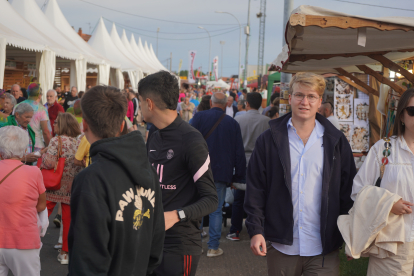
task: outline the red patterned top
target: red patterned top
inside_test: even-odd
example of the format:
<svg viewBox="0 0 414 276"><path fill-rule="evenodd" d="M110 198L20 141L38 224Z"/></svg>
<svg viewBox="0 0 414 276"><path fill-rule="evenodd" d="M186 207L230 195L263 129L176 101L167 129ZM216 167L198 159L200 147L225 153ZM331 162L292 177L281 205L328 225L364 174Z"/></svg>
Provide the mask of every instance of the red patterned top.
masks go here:
<svg viewBox="0 0 414 276"><path fill-rule="evenodd" d="M65 203L66 204L70 204L71 189L74 177L81 171L81 167L75 165L74 162L75 155L77 151L79 140L75 138L62 135L62 157L66 158L63 174L61 182L61 186L60 190L54 191L46 191L46 197L48 201ZM47 151L43 156L43 168L48 169L54 168L55 164L57 160L58 142L58 137L53 137L50 142Z"/></svg>

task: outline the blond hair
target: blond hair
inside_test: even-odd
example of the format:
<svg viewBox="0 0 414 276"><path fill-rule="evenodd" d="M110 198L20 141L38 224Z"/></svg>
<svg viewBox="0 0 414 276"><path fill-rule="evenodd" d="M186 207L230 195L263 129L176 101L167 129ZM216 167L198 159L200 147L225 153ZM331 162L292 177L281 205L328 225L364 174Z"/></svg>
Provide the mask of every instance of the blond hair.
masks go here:
<svg viewBox="0 0 414 276"><path fill-rule="evenodd" d="M321 96L323 95L325 90L326 86L325 78L323 76L316 74L308 72L300 72L295 74L292 78L290 82L289 89L289 94L293 94L293 86L296 84L300 84L309 88L315 91Z"/></svg>

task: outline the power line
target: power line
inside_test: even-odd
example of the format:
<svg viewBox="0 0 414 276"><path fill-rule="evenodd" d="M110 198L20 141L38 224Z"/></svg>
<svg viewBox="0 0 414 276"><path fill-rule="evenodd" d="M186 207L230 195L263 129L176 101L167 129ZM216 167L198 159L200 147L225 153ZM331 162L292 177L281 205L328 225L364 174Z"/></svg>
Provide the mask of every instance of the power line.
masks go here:
<svg viewBox="0 0 414 276"><path fill-rule="evenodd" d="M210 37L206 36L205 37L193 38L184 39L178 38L163 38L159 37L158 39L167 40L198 40L208 38ZM136 31L125 28L125 30L127 30L135 34L137 34L141 36L153 38L157 39L156 38L158 37L143 34L141 33L136 32ZM235 28L229 31L214 35L211 35L211 37L215 37L218 36L239 30L239 27L235 27Z"/></svg>
<svg viewBox="0 0 414 276"><path fill-rule="evenodd" d="M376 5L363 3L354 2L342 0L333 0L335 1L348 3L360 5L375 7L391 9L397 10L408 11L413 11L414 13L414 10L412 9L406 9L393 7L385 6Z"/></svg>
<svg viewBox="0 0 414 276"><path fill-rule="evenodd" d="M161 21L165 22L182 24L195 25L237 25L235 24L228 24L208 23L195 23L183 22L168 20L161 19L144 16L130 13L114 9L110 8L100 5L83 0L79 0L79 1L83 2L105 9L128 15L138 17L152 20Z"/></svg>
<svg viewBox="0 0 414 276"><path fill-rule="evenodd" d="M115 23L120 26L127 27L133 29L135 29L141 31L149 32L153 33L157 33L157 32L158 31L154 31L142 29L126 25L122 23L117 22L107 18L103 17L103 19L107 20L107 21ZM160 32L162 31L158 32L158 33L171 34L199 34L200 32L181 33L165 32ZM232 27L221 29L210 31L211 32L218 32L228 30L235 28L235 26L232 26Z"/></svg>

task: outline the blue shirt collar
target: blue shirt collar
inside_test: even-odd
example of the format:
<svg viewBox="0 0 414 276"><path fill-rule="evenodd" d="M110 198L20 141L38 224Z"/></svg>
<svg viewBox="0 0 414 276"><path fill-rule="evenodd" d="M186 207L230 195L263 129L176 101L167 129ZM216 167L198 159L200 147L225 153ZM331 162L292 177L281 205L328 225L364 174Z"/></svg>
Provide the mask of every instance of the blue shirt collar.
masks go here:
<svg viewBox="0 0 414 276"><path fill-rule="evenodd" d="M315 125L314 130L318 138L322 137L324 134L324 128L320 123L319 121L315 119ZM292 118L289 118L288 123L287 121L287 125L288 131L290 128L294 128L294 127L292 123Z"/></svg>

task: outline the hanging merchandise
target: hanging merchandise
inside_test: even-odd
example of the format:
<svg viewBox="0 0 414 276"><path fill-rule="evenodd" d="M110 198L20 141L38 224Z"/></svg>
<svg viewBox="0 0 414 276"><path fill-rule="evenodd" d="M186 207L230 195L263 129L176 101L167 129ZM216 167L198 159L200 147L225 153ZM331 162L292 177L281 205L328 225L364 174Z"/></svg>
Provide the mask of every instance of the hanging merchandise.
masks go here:
<svg viewBox="0 0 414 276"><path fill-rule="evenodd" d="M188 79L189 83L195 83L194 67L194 62L196 54L196 51L189 51L189 64Z"/></svg>

